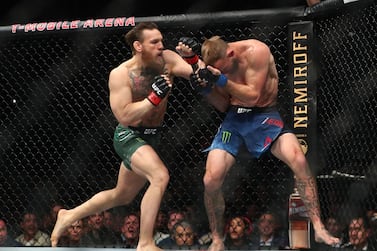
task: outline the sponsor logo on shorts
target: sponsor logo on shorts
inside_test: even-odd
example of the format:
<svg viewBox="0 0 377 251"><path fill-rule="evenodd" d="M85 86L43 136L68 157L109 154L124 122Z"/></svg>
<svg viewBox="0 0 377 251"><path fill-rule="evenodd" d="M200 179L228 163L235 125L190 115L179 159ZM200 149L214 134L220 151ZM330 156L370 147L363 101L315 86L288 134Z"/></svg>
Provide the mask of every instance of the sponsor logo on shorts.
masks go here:
<svg viewBox="0 0 377 251"><path fill-rule="evenodd" d="M238 114L243 113L251 112L253 110L249 108L245 108L239 107L237 110L237 112Z"/></svg>
<svg viewBox="0 0 377 251"><path fill-rule="evenodd" d="M282 120L270 118L266 118L262 123L262 124L266 124L274 126L281 128L283 128L284 124Z"/></svg>
<svg viewBox="0 0 377 251"><path fill-rule="evenodd" d="M267 136L265 139L264 144L264 148L268 147L272 142L272 139L271 138Z"/></svg>
<svg viewBox="0 0 377 251"><path fill-rule="evenodd" d="M224 144L225 142L225 144L230 142L231 136L231 132L227 131L223 131L222 133L222 137L221 139Z"/></svg>
<svg viewBox="0 0 377 251"><path fill-rule="evenodd" d="M128 132L122 131L118 133L119 142L126 140L128 138L134 134L132 132Z"/></svg>

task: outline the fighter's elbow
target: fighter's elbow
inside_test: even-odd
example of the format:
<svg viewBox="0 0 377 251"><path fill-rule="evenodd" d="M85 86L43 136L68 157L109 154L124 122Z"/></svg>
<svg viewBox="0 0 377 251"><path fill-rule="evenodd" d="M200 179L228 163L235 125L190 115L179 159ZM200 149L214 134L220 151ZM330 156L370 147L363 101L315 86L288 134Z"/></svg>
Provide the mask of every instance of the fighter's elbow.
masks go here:
<svg viewBox="0 0 377 251"><path fill-rule="evenodd" d="M142 120L140 119L135 119L131 120L127 118L120 118L122 119L118 119L119 124L120 124L125 127L135 125L140 124Z"/></svg>
<svg viewBox="0 0 377 251"><path fill-rule="evenodd" d="M121 125L126 127L130 125L131 124L129 119L125 116L120 116L116 117L116 118L119 124L121 124Z"/></svg>
<svg viewBox="0 0 377 251"><path fill-rule="evenodd" d="M132 117L128 112L124 111L116 113L114 113L114 115L118 122L119 123L123 126L127 127L128 126L134 124L133 122L134 122Z"/></svg>

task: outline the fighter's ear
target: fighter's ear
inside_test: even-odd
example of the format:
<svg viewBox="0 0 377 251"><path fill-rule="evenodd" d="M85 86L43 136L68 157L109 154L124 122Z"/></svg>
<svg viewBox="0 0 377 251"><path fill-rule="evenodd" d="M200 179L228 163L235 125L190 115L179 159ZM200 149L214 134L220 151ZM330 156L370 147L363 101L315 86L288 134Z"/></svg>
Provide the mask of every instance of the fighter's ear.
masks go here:
<svg viewBox="0 0 377 251"><path fill-rule="evenodd" d="M229 50L228 49L227 54L228 59L229 57L233 57L234 55L234 50Z"/></svg>
<svg viewBox="0 0 377 251"><path fill-rule="evenodd" d="M133 48L134 46L135 51L140 52L141 52L142 48L142 44L138 41L134 41L133 44Z"/></svg>

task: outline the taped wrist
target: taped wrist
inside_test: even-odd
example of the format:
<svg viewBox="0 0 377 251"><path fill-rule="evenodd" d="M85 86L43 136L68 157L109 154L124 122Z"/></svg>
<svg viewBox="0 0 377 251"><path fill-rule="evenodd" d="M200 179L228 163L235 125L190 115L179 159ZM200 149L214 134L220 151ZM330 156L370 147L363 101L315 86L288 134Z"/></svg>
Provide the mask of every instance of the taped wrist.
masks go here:
<svg viewBox="0 0 377 251"><path fill-rule="evenodd" d="M183 57L183 58L188 64L192 65L197 64L199 60L199 56L196 54L192 55L194 56L187 57Z"/></svg>

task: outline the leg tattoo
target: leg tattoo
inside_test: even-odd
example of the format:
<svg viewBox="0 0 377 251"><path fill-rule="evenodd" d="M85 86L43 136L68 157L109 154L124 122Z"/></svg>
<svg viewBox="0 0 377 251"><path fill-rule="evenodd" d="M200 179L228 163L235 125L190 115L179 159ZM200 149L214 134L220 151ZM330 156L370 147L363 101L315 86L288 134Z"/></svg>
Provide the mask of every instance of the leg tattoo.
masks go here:
<svg viewBox="0 0 377 251"><path fill-rule="evenodd" d="M223 239L223 216L225 209L225 204L223 196L221 191L217 191L212 194L205 193L204 197L205 201L205 204L207 211L209 223L212 234L216 236L216 235L221 239Z"/></svg>
<svg viewBox="0 0 377 251"><path fill-rule="evenodd" d="M298 191L308 211L309 216L313 223L314 224L319 221L320 221L320 209L318 195L316 182L314 177L310 175L305 178L297 178L296 183Z"/></svg>

